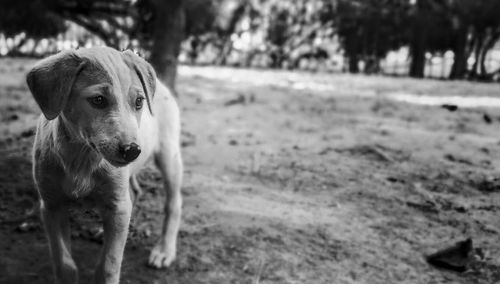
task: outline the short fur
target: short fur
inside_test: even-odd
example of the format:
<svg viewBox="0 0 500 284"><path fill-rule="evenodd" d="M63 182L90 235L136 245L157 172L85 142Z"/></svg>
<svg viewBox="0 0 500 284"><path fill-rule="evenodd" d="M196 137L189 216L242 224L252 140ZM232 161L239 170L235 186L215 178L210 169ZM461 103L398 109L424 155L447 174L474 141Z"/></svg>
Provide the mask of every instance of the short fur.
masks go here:
<svg viewBox="0 0 500 284"><path fill-rule="evenodd" d="M180 224L182 198L180 191L183 170L179 144L180 134L179 108L169 90L157 79L153 69L147 62L130 51L119 52L110 48L91 48L63 52L40 61L27 75L28 86L43 113L39 118L33 153L33 174L35 183L41 199L41 213L48 239L57 283L78 283L78 272L70 251L70 236L68 220L68 207L71 200L90 195L95 196L103 219L104 239L103 251L98 263L95 278L95 283L118 283L123 255L132 208L131 191L135 197L140 192L135 176L148 160L153 159L163 176L166 194L165 215L159 241L151 251L149 263L154 268L168 267L175 258L177 235ZM142 152L133 162L127 161L119 154L120 145L138 144ZM89 102L96 96L103 96L109 104L105 109L97 109ZM140 97L145 99L147 106L137 110L136 101Z"/></svg>

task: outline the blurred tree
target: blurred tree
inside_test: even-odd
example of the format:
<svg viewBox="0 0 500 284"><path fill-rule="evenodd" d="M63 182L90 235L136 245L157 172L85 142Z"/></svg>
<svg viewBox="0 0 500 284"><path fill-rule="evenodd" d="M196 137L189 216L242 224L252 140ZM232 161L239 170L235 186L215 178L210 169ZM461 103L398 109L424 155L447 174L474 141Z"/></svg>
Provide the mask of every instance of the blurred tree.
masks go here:
<svg viewBox="0 0 500 284"><path fill-rule="evenodd" d="M449 76L450 79L460 79L465 77L467 72L467 65L468 59L470 55L469 32L469 25L465 19L461 17L454 15L452 18L452 32L450 33L453 37L453 42L451 48L454 54L454 59Z"/></svg>
<svg viewBox="0 0 500 284"><path fill-rule="evenodd" d="M182 0L155 0L153 3L155 13L153 15L153 28L151 32L152 36L152 43L150 48L151 52L150 61L155 69L159 78L165 82L175 91L175 80L177 72L177 62L180 50L181 43L185 36L186 15L184 9Z"/></svg>
<svg viewBox="0 0 500 284"><path fill-rule="evenodd" d="M219 3L216 15L215 25L213 26L212 37L210 37L212 43L220 50L215 60L215 64L220 65L225 65L228 57L233 49L233 41L232 36L239 33L238 26L244 18L250 12L254 12L251 1L239 0L234 1L226 0Z"/></svg>
<svg viewBox="0 0 500 284"><path fill-rule="evenodd" d="M39 40L48 37L53 37L66 30L66 26L63 20L46 8L42 0L3 0L1 4L2 8L0 10L0 33L7 37L13 37L22 34L26 35L17 43L17 46L10 52L18 52L18 49L23 46L27 39Z"/></svg>
<svg viewBox="0 0 500 284"><path fill-rule="evenodd" d="M226 2L243 2L247 1L225 0L139 0L135 1L125 0L48 0L44 3L53 12L85 28L99 37L108 45L120 49L126 48L131 42L135 42L149 57L160 79L165 82L175 91L175 81L177 66L177 60L180 50L181 42L189 36L197 36L216 29L219 9ZM225 33L231 35L231 27Z"/></svg>
<svg viewBox="0 0 500 284"><path fill-rule="evenodd" d="M364 71L368 73L379 72L381 59L390 51L405 46L410 46L410 76L423 78L426 58L426 53L443 53L451 49L455 55L450 78L465 78L468 74L472 78L488 77L485 61L488 53L500 37L500 0L494 0L272 0L44 0L3 0L0 16L0 32L7 36L23 34L30 38L41 38L54 36L66 30L65 19L74 22L102 39L107 45L120 49L131 47L138 48L150 59L160 78L175 90L176 69L182 41L189 39L190 46L189 57L195 62L199 51L208 45L215 51L214 64L226 64L238 56L240 64L250 65L256 54L263 55L259 59L274 68L297 68L303 59L329 59L332 49L325 48L325 43L337 46L337 41L347 58L350 72L359 72L358 64L361 59L365 64ZM476 60L472 68L468 70L468 58L473 55ZM252 47L254 34L257 44Z"/></svg>
<svg viewBox="0 0 500 284"><path fill-rule="evenodd" d="M338 35L346 56L348 57L349 72L354 73L359 72L358 65L359 60L364 60L366 73L380 72L380 60L385 57L388 52L399 48L408 43L407 29L401 27L408 27L410 23L409 18L411 5L409 1L393 0L339 0L337 11L336 24Z"/></svg>
<svg viewBox="0 0 500 284"><path fill-rule="evenodd" d="M269 55L271 60L271 68L283 68L283 62L286 58L286 44L292 36L291 32L289 30L289 22L290 14L289 10L278 6L273 6L270 11L269 26L267 30L267 40L271 46L269 51Z"/></svg>
<svg viewBox="0 0 500 284"><path fill-rule="evenodd" d="M329 54L317 44L328 38L333 37L333 27L334 7L336 0L287 1L278 1L261 1L260 8L263 19L261 29L265 30L266 38L266 52L269 56L270 60L270 66L273 68L284 68L282 67L294 68L298 67L301 59L314 58L327 58Z"/></svg>
<svg viewBox="0 0 500 284"><path fill-rule="evenodd" d="M452 3L452 8L455 13L468 27L470 31L470 37L472 38L470 50L474 50L475 61L470 73L471 78L485 79L489 79L490 75L487 72L485 64L486 55L494 46L500 37L500 1L496 0L484 0L480 1L466 0L454 0Z"/></svg>
<svg viewBox="0 0 500 284"><path fill-rule="evenodd" d="M449 78L458 79L467 77L467 60L473 52L475 60L469 75L473 78L483 78L488 76L485 65L486 55L500 38L500 0L450 0L446 1L430 0L417 0L413 15L413 34L410 46L412 58L410 76L417 77L424 77L425 52L443 52L451 49L454 53L454 59Z"/></svg>
<svg viewBox="0 0 500 284"><path fill-rule="evenodd" d="M218 8L225 0L138 0L135 6L136 10L134 24L128 33L131 39L137 39L141 47L150 52L150 60L160 78L175 90L175 81L177 70L178 58L180 51L182 41L191 36L197 37L200 35L205 34L215 29L217 17L219 12ZM198 41L194 41L196 46Z"/></svg>
<svg viewBox="0 0 500 284"><path fill-rule="evenodd" d="M168 1L156 0L140 0L136 1L124 0L36 0L32 1L16 0L3 0L0 12L0 32L9 38L24 33L26 38L39 39L56 36L66 30L65 19L73 22L99 37L109 46L121 49L127 48L133 42L149 56L160 78L175 90L174 84L178 57L181 41L189 34L202 32L212 27L215 20L215 5L222 0L172 0ZM21 41L19 45L25 43Z"/></svg>
<svg viewBox="0 0 500 284"><path fill-rule="evenodd" d="M430 22L432 9L431 8L431 0L416 0L416 4L413 13L413 19L411 28L412 34L410 42L410 53L412 59L410 65L409 76L417 78L424 78L425 60L426 60L425 56L428 46L429 41L428 38L428 33L431 27Z"/></svg>
<svg viewBox="0 0 500 284"><path fill-rule="evenodd" d="M71 1L59 0L47 0L46 4L49 9L60 16L81 26L101 38L107 45L120 49L126 48L125 44L137 39L138 46L149 52L151 61L160 79L166 83L175 91L175 77L177 65L177 58L181 42L184 38L185 26L185 12L182 0L165 1L159 0L141 0L137 1L117 0L75 0Z"/></svg>

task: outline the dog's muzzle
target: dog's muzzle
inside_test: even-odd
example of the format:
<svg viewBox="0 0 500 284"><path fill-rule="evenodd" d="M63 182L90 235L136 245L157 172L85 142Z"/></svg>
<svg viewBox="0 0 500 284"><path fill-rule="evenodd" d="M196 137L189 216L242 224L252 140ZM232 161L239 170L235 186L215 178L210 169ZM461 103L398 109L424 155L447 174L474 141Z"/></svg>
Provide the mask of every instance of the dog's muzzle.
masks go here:
<svg viewBox="0 0 500 284"><path fill-rule="evenodd" d="M122 158L127 162L131 162L135 160L139 155L141 152L140 146L135 143L129 143L131 144L120 145L119 148L119 153Z"/></svg>

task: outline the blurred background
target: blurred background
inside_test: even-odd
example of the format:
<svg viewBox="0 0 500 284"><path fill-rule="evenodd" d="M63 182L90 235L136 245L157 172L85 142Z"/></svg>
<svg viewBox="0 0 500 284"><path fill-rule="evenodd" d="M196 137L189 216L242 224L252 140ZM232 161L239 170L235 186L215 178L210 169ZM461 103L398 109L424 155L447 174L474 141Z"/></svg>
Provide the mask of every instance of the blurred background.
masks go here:
<svg viewBox="0 0 500 284"><path fill-rule="evenodd" d="M31 178L31 153L40 111L26 84L25 75L39 59L62 50L105 45L119 49L133 49L150 61L160 78L178 94L182 125L181 145L185 167L182 193L184 200L176 261L166 270L153 270L145 266L150 251L161 231L164 192L161 177L154 165L147 165L137 177L144 193L135 206L122 268L121 283L192 283L397 284L492 284L500 281L500 0L66 0L0 0L0 284L53 283L47 241L38 217L32 211L39 199ZM99 214L89 206L77 205L71 214L73 256L80 270L81 283L92 283L96 258L102 246ZM447 253L437 255L432 266L425 257L448 248Z"/></svg>
<svg viewBox="0 0 500 284"><path fill-rule="evenodd" d="M316 0L300 1L266 0L175 0L165 1L143 0L46 0L3 0L0 15L0 56L44 56L64 49L105 45L121 49L131 48L138 50L152 62L160 75L169 83L173 83L177 63L319 71L376 74L399 76L496 81L500 80L500 0Z"/></svg>

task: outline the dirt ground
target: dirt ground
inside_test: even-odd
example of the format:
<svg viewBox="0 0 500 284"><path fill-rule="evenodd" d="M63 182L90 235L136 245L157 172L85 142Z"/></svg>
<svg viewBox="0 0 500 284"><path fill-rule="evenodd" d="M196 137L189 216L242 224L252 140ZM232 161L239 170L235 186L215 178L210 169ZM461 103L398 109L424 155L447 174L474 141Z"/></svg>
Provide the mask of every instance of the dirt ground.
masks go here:
<svg viewBox="0 0 500 284"><path fill-rule="evenodd" d="M391 100L389 95L400 92L416 95L443 96L500 96L500 85L462 82L444 82L393 78L198 67L181 67L178 85L183 116L183 149L185 169L183 217L177 260L169 269L158 271L145 267L148 253L159 234L163 195L158 172L151 167L144 170L140 177L140 183L146 192L135 210L122 270L122 283L468 283L500 283L500 108L460 108L453 113L439 106L423 106ZM35 119L39 112L24 82L24 75L34 60L1 59L0 67L0 222L21 217L32 207L37 197L31 179L30 151L33 139ZM52 277L47 242L38 220L0 224L0 283L50 283ZM81 283L90 283L101 241L93 235L100 221L94 211L85 207L78 207L71 215L73 231L73 253L80 270ZM427 264L424 256L467 238L472 237L477 254L468 271L459 273L438 269Z"/></svg>

